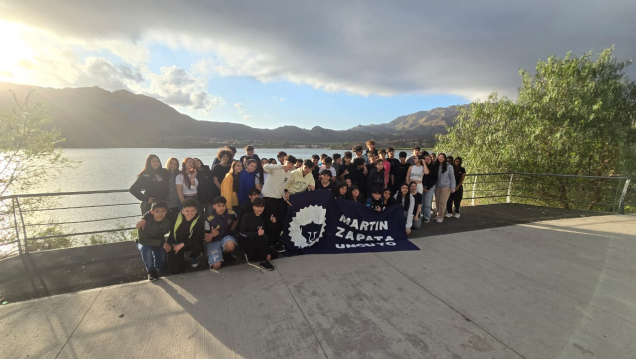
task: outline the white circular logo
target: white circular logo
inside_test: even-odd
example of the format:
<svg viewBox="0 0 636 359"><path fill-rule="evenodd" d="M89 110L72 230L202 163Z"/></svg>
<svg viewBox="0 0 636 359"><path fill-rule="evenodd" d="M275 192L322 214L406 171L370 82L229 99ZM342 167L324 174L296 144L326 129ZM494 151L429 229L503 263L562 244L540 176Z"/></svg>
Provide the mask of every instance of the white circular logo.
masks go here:
<svg viewBox="0 0 636 359"><path fill-rule="evenodd" d="M313 205L300 209L293 218L289 226L289 235L292 242L299 248L305 248L311 246L319 241L322 237L325 231L326 225L326 209L317 205Z"/></svg>

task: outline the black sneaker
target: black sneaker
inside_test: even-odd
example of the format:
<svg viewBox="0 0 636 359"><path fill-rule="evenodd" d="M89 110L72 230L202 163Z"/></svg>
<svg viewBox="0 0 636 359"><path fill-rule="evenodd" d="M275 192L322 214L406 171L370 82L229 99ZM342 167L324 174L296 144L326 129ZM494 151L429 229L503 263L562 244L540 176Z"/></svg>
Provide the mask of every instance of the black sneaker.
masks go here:
<svg viewBox="0 0 636 359"><path fill-rule="evenodd" d="M153 271L148 271L148 281L154 281L158 279L157 272L156 270L151 270Z"/></svg>
<svg viewBox="0 0 636 359"><path fill-rule="evenodd" d="M260 267L267 271L273 271L275 268L269 261L265 260L260 263Z"/></svg>
<svg viewBox="0 0 636 359"><path fill-rule="evenodd" d="M286 249L285 250L285 246L282 243L278 242L274 247L276 251L278 251L280 253L284 253Z"/></svg>

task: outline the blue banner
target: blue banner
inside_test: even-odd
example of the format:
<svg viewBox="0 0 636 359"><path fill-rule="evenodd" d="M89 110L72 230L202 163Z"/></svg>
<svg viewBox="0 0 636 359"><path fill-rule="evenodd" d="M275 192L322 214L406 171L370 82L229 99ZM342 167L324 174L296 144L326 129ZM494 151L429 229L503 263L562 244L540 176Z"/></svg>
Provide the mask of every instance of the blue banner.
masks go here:
<svg viewBox="0 0 636 359"><path fill-rule="evenodd" d="M314 191L301 193L290 196L291 205L288 209L284 228L283 243L289 252L296 254L356 253L367 252L419 250L414 244L408 241L405 228L406 222L402 208L396 205L388 208L381 213L370 209L361 204L348 200L334 199L330 191Z"/></svg>

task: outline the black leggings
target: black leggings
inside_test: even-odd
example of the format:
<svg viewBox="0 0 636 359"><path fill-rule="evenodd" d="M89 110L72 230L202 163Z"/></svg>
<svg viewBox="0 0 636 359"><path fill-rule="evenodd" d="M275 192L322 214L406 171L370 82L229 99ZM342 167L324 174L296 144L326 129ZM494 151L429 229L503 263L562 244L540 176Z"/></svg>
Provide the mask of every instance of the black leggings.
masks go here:
<svg viewBox="0 0 636 359"><path fill-rule="evenodd" d="M171 274L177 274L181 272L186 264L184 258L184 254L186 251L190 251L189 258L196 258L202 253L203 249L203 243L199 240L189 239L184 242L184 246L179 252L175 254L174 249L167 253L167 267Z"/></svg>
<svg viewBox="0 0 636 359"><path fill-rule="evenodd" d="M463 185L458 188L457 187L455 192L450 194L450 196L447 202L447 209L446 209L448 213L452 214L452 207L454 203L456 213L460 213L460 210L461 202L463 198Z"/></svg>
<svg viewBox="0 0 636 359"><path fill-rule="evenodd" d="M238 238L239 246L248 257L250 259L255 259L259 261L263 261L267 260L267 255L269 254L273 260L278 257L278 252L272 249L268 244L268 238L267 233L255 239L251 239L240 235Z"/></svg>

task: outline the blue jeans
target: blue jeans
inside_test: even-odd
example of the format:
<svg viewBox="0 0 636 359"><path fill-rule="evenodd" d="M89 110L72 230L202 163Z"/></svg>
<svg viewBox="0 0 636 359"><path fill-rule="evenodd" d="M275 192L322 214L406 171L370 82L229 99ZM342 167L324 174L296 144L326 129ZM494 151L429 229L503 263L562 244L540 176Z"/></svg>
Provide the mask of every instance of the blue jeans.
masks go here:
<svg viewBox="0 0 636 359"><path fill-rule="evenodd" d="M166 253L164 247L153 247L142 245L137 242L137 246L140 251L143 260L147 271L150 271L158 269L164 269L166 264Z"/></svg>
<svg viewBox="0 0 636 359"><path fill-rule="evenodd" d="M432 204L432 200L435 193L435 186L432 186L430 190L426 193L423 192L423 201L422 205L421 212L423 219L423 220L427 221L430 220L431 214Z"/></svg>

